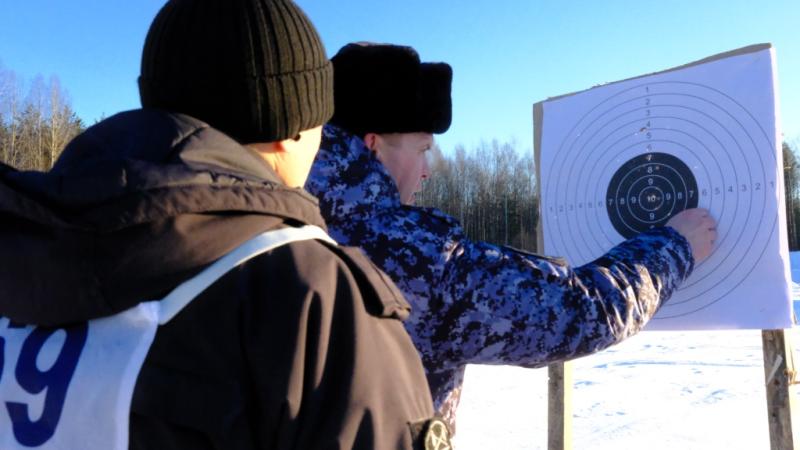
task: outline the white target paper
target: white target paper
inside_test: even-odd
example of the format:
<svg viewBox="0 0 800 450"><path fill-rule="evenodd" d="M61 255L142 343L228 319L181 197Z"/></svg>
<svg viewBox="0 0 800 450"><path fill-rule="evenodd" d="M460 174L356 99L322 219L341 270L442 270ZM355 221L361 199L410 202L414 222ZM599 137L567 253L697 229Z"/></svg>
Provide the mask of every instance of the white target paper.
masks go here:
<svg viewBox="0 0 800 450"><path fill-rule="evenodd" d="M590 262L627 238L652 227L659 226L681 210L697 206L708 208L718 223L719 237L712 255L700 265L651 322L647 329L787 328L792 326L781 154L776 103L776 76L774 50L770 45L758 45L712 57L696 63L663 72L600 86L589 90L541 102L535 107L536 149L539 162L544 253L566 257L574 266Z"/></svg>

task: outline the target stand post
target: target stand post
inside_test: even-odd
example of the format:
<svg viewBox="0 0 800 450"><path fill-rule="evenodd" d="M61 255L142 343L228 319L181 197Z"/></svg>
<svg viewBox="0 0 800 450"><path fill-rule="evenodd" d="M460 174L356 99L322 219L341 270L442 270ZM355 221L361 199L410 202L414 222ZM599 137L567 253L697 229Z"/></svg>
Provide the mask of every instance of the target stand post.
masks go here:
<svg viewBox="0 0 800 450"><path fill-rule="evenodd" d="M573 414L571 401L573 380L573 368L571 362L561 362L548 365L548 398L547 405L548 409L547 428L548 432L547 445L547 450L572 450L572 418ZM541 180L540 166L540 142L535 142L541 135L541 129L536 129L541 125L541 120L534 120L534 158L537 175L537 180ZM540 219L536 224L537 251L541 251L544 247L544 238L542 222ZM537 102L534 106L534 117L541 119L542 109L542 104ZM536 197L541 199L541 183L536 182ZM541 210L539 215L541 219Z"/></svg>
<svg viewBox="0 0 800 450"><path fill-rule="evenodd" d="M548 366L548 450L566 450L572 448L572 411L571 400L573 381L573 368L571 362L554 363Z"/></svg>
<svg viewBox="0 0 800 450"><path fill-rule="evenodd" d="M762 346L763 350L768 419L771 450L792 450L800 447L796 446L797 434L794 429L795 425L793 418L794 405L793 398L796 387L796 375L793 358L793 350L788 330L778 329L780 330L762 330Z"/></svg>

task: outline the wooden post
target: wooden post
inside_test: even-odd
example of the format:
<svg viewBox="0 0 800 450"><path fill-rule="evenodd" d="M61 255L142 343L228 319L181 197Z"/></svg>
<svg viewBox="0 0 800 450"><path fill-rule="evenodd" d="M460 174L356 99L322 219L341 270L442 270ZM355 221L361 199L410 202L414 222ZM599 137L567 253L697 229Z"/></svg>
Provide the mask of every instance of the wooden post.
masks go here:
<svg viewBox="0 0 800 450"><path fill-rule="evenodd" d="M572 446L572 413L571 400L573 380L571 362L557 363L548 366L548 450L570 450Z"/></svg>
<svg viewBox="0 0 800 450"><path fill-rule="evenodd" d="M551 364L548 369L548 450L572 450L572 410L571 401L573 381L571 362ZM537 180L541 180L541 128L543 113L543 102L534 105L533 111L534 121L534 159L537 172ZM542 219L546 213L540 201L539 203L539 220L536 227L537 245L537 252L545 253L543 234ZM536 185L538 199L541 199L541 185L538 181Z"/></svg>
<svg viewBox="0 0 800 450"><path fill-rule="evenodd" d="M793 397L795 372L791 340L787 330L762 330L762 340L764 363L769 426L771 450L793 450L798 448L795 444L796 434L793 429Z"/></svg>

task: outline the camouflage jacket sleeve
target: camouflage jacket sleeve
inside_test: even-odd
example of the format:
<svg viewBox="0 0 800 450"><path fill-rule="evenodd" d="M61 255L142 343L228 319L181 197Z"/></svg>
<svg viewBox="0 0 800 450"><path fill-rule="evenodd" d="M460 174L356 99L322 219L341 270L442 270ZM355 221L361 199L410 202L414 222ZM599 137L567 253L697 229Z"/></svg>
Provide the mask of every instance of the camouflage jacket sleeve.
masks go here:
<svg viewBox="0 0 800 450"><path fill-rule="evenodd" d="M375 219L384 222L384 234L364 241L368 243L365 249L396 282L409 298L414 308L407 326L429 371L453 369L468 363L509 364L534 367L589 354L608 347L639 331L693 269L693 261L688 242L672 228L658 228L625 241L591 263L573 268L562 261L491 244L469 240L454 220L433 209L403 207L403 212ZM405 244L394 243L395 238L403 238Z"/></svg>

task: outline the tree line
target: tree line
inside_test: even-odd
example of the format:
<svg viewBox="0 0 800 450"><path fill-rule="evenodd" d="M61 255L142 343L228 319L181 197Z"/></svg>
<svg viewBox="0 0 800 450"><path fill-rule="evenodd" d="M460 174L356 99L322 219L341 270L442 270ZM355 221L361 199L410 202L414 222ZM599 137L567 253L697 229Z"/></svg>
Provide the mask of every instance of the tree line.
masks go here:
<svg viewBox="0 0 800 450"><path fill-rule="evenodd" d="M788 240L790 251L795 251L800 250L800 163L795 152L799 149L791 147L788 143L783 142L782 147L784 178L784 184L786 203L786 213Z"/></svg>
<svg viewBox="0 0 800 450"><path fill-rule="evenodd" d="M531 151L519 153L516 143L494 141L482 143L470 150L458 145L452 153L446 156L437 146L431 151L429 164L432 176L425 183L417 198L417 204L437 208L458 219L470 238L537 252L536 228L539 220L536 170ZM67 143L85 129L84 124L72 109L68 95L56 76L51 76L46 82L42 76L35 77L31 83L25 83L13 71L5 69L0 65L0 161L21 170L49 170ZM782 149L784 167L788 239L791 251L800 250L800 162L793 147L784 141Z"/></svg>
<svg viewBox="0 0 800 450"><path fill-rule="evenodd" d="M429 163L432 176L423 184L423 188L417 198L417 204L438 208L458 219L470 238L532 251L536 251L536 227L538 220L538 197L536 191L536 175L533 157L530 151L521 156L513 143L501 143L495 140L490 143L483 143L469 152L462 146L457 146L452 156L445 156L437 146L432 150Z"/></svg>
<svg viewBox="0 0 800 450"><path fill-rule="evenodd" d="M42 76L38 76L28 85L13 72L0 66L0 161L22 170L49 170L67 143L84 129L84 124L72 109L67 93L62 87L57 77L52 76L46 82Z"/></svg>
<svg viewBox="0 0 800 450"><path fill-rule="evenodd" d="M430 161L431 177L423 185L423 190L417 198L417 204L437 208L458 219L470 238L537 252L536 229L539 217L538 212L539 201L536 186L536 173L531 150L521 156L512 143L499 143L494 140L491 144L483 143L469 152L462 146L457 147L451 156L444 155L439 148L432 149ZM786 214L789 246L791 251L800 250L800 162L793 147L784 141L782 148L786 203Z"/></svg>

